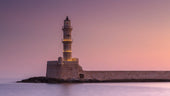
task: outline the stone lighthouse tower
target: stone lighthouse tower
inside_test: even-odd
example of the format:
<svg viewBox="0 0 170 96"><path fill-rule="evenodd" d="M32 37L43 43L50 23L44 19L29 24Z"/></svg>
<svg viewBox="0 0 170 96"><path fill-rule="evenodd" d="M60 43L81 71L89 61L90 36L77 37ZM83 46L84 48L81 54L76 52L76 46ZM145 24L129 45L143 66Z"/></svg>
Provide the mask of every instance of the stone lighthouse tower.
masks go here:
<svg viewBox="0 0 170 96"><path fill-rule="evenodd" d="M68 15L64 21L64 25L62 29L63 31L63 41L62 39L63 47L63 57L58 57L58 61L48 61L47 64L47 68L46 77L50 78L54 78L67 80L71 80L75 79L77 80L81 78L82 78L82 74L83 72L82 68L79 64L78 58L72 58L72 51L71 49L72 45L71 30L72 32L71 22L68 17Z"/></svg>
<svg viewBox="0 0 170 96"><path fill-rule="evenodd" d="M72 52L71 48L72 44L71 31L72 31L71 22L68 17L68 15L64 21L63 32L63 42L62 40L63 44L63 57L64 61L72 61Z"/></svg>

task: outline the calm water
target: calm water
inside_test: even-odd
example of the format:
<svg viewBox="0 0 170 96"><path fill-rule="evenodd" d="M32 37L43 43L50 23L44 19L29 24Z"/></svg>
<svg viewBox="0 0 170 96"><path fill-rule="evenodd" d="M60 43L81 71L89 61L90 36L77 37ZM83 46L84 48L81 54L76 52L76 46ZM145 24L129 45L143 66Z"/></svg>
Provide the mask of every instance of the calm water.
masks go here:
<svg viewBox="0 0 170 96"><path fill-rule="evenodd" d="M11 83L1 82L0 85L0 96L170 96L170 83L91 83L73 84L33 84L31 83L27 84L15 83Z"/></svg>

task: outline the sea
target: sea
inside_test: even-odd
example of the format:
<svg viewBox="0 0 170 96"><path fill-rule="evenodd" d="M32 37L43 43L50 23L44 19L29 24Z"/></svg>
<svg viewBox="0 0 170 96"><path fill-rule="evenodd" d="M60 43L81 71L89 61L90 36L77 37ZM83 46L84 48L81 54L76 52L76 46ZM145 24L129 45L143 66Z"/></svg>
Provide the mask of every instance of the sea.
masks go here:
<svg viewBox="0 0 170 96"><path fill-rule="evenodd" d="M0 80L0 96L170 96L170 82L154 82L136 83L73 83L67 84L69 83L58 84L54 84L36 83L15 83L15 81L4 80Z"/></svg>

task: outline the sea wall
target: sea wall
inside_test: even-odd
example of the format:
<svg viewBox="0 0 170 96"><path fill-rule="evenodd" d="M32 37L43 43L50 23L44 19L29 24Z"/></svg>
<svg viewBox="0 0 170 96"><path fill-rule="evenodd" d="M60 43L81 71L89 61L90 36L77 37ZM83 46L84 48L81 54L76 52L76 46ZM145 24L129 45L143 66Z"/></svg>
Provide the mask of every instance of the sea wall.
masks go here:
<svg viewBox="0 0 170 96"><path fill-rule="evenodd" d="M112 80L135 80L150 79L166 80L170 80L170 71L86 71L82 70L82 67L78 64L74 63L74 62L66 64L58 64L58 61L48 61L47 64L47 70L46 77L51 78L61 79L68 80L90 80L88 79L95 80L99 80L103 81Z"/></svg>
<svg viewBox="0 0 170 96"><path fill-rule="evenodd" d="M170 81L170 71L84 71L84 79L88 79L103 80L115 80L130 79L169 79Z"/></svg>

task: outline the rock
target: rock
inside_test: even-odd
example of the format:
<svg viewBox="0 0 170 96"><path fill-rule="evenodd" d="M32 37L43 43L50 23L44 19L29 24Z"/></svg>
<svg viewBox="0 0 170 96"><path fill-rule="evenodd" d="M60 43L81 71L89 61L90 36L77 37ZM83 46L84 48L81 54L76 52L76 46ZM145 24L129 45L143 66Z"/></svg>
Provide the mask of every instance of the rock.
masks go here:
<svg viewBox="0 0 170 96"><path fill-rule="evenodd" d="M19 83L97 83L102 82L100 83L105 82L170 82L170 80L168 79L121 79L119 80L120 79L114 80L107 80L101 81L103 80L90 79L82 80L84 79L76 80L72 80L74 79L69 80L57 79L53 78L41 77L33 77L19 81L16 82Z"/></svg>

